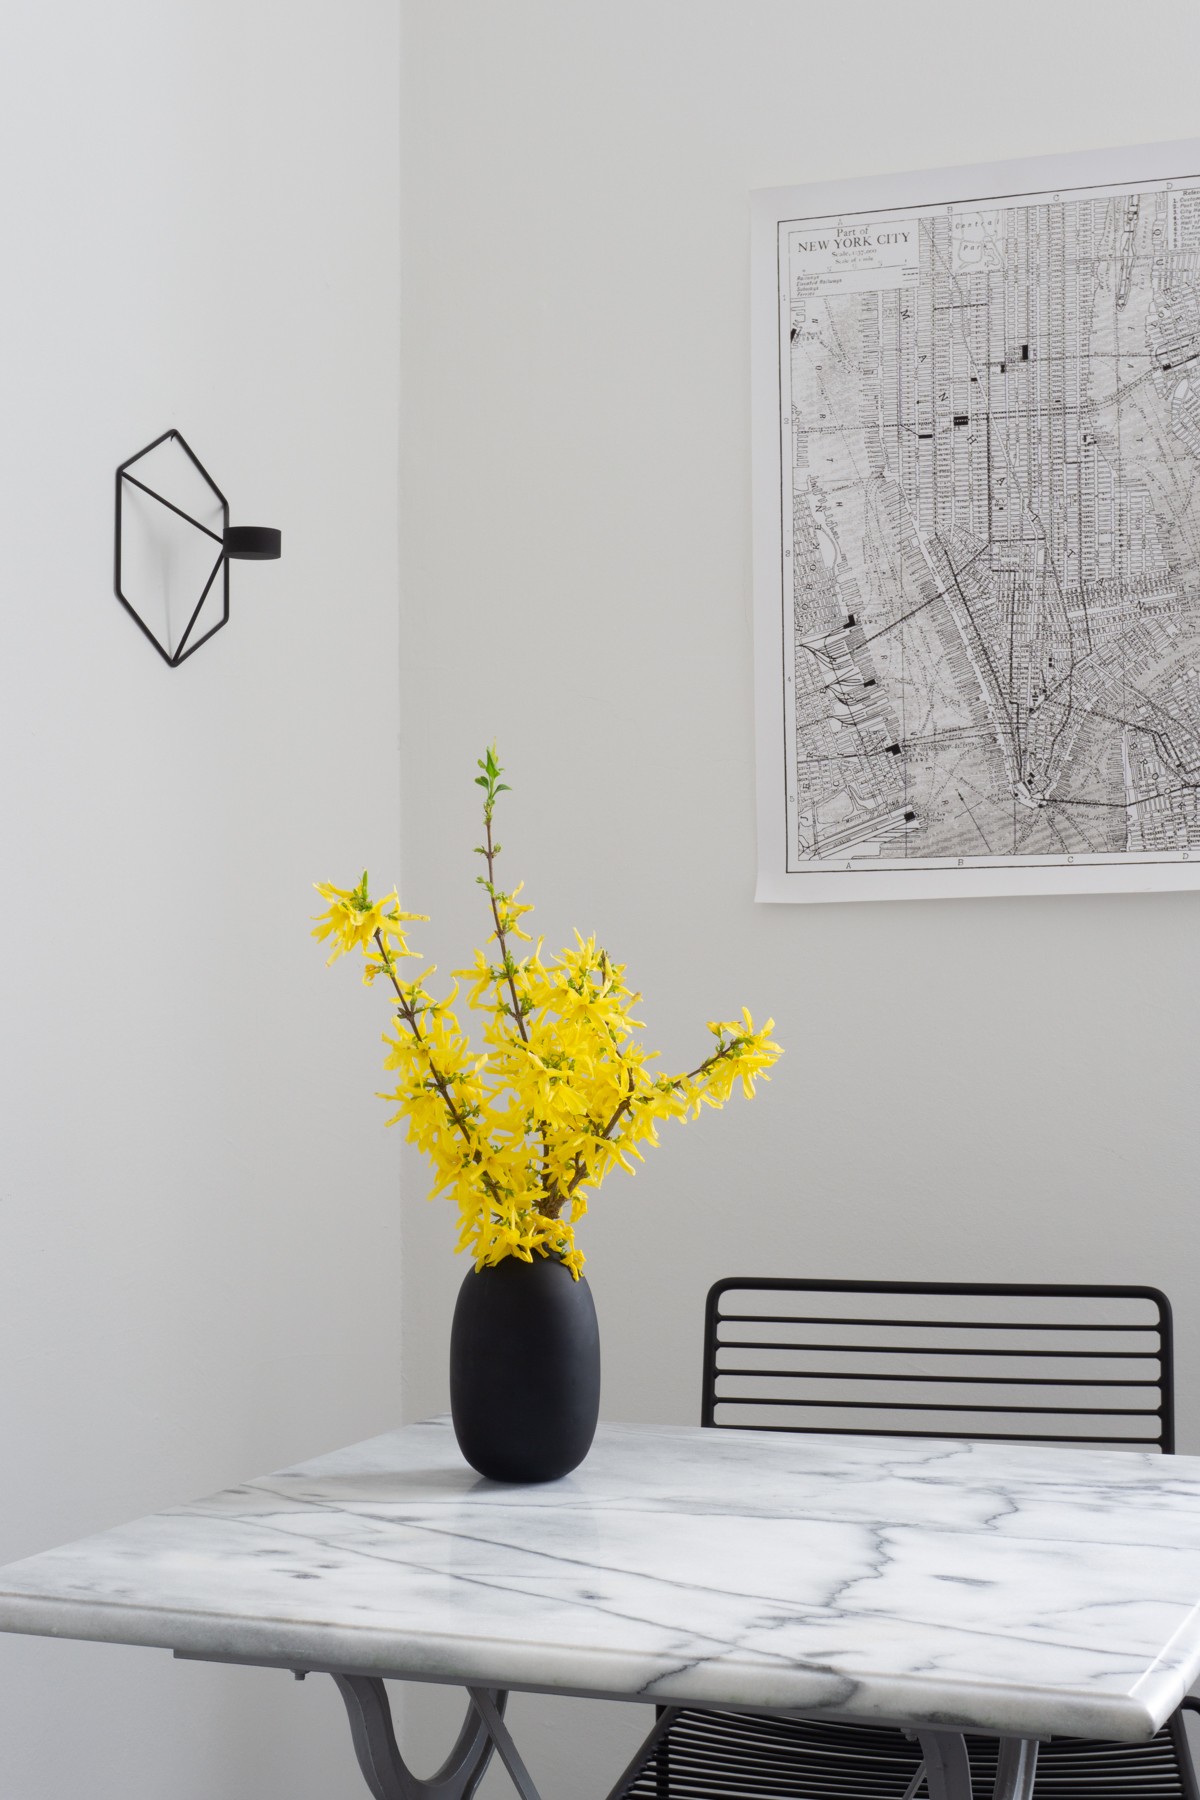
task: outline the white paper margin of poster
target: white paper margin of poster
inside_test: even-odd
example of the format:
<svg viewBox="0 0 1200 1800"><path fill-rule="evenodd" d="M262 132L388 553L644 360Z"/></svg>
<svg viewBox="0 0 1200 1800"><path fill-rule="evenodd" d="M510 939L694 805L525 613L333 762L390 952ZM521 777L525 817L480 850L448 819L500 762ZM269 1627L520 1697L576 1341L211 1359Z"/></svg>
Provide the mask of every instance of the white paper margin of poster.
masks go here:
<svg viewBox="0 0 1200 1800"><path fill-rule="evenodd" d="M1002 866L922 867L904 871L817 870L787 873L783 682L782 464L779 377L778 225L784 220L874 210L955 205L966 199L997 200L1090 187L1152 188L1186 175L1200 181L1200 139L759 190L751 195L753 539L758 856L757 902L817 902L1189 890L1200 886L1200 857L1169 853L1163 860L1045 865L1016 858Z"/></svg>

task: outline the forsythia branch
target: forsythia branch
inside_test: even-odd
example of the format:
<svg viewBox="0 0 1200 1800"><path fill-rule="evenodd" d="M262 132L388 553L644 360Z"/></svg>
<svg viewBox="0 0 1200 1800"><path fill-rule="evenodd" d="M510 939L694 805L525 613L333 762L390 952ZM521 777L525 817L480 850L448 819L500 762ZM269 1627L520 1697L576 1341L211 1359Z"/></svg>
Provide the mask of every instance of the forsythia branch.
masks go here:
<svg viewBox="0 0 1200 1800"><path fill-rule="evenodd" d="M639 998L594 939L581 939L546 964L539 943L521 960L513 953L511 939L531 940L518 922L532 908L496 886L492 816L498 794L507 791L493 745L479 762L478 785L485 789L483 858L498 964L476 950L472 967L456 972L469 980L468 1005L482 1016L483 1054L474 1052L453 1011L457 988L444 1000L435 1000L422 981L402 982L397 963L418 953L409 949L403 927L425 916L400 912L396 893L372 902L365 873L356 889L317 886L328 908L316 921L315 938L333 940L329 962L356 948L364 956L364 984L386 975L398 1002L384 1066L397 1072L392 1123L405 1119L410 1141L429 1157L436 1175L431 1195L451 1195L459 1208L459 1248L469 1248L480 1268L511 1256L556 1255L578 1276L583 1259L574 1242L574 1227L587 1208L587 1196L615 1166L631 1172L662 1119L695 1117L703 1104L721 1107L739 1079L747 1096L782 1052L770 1039L771 1022L757 1032L748 1012L739 1021L710 1023L717 1047L692 1070L673 1077L654 1075L632 1011Z"/></svg>

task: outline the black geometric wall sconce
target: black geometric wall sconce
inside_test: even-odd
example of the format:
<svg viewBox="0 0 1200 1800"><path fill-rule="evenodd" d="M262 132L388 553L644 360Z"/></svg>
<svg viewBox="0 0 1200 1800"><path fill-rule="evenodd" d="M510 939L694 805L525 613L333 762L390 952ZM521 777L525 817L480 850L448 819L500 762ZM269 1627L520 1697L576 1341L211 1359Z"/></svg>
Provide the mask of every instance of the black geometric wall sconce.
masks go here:
<svg viewBox="0 0 1200 1800"><path fill-rule="evenodd" d="M268 527L230 527L228 501L179 432L172 428L120 465L116 473L114 580L116 596L170 667L176 667L229 621L229 560L272 560L281 556L281 532Z"/></svg>

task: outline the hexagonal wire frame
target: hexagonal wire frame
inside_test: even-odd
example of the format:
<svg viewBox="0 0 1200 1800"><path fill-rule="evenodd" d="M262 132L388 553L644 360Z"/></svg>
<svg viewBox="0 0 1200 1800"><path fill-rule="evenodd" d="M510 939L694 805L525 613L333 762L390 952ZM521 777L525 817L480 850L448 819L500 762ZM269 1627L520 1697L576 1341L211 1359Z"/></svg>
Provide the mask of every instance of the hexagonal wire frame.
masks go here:
<svg viewBox="0 0 1200 1800"><path fill-rule="evenodd" d="M180 433L173 427L121 464L116 471L114 574L114 593L169 667L177 667L229 620L229 571L224 535L219 535L130 474L131 467L161 444L170 440L177 442L220 503L225 533L229 527L229 506L227 500ZM173 654L169 654L123 591L122 548L122 506L125 481L129 483L218 544L220 553ZM223 610L221 618L192 644L187 641L215 580L223 570Z"/></svg>

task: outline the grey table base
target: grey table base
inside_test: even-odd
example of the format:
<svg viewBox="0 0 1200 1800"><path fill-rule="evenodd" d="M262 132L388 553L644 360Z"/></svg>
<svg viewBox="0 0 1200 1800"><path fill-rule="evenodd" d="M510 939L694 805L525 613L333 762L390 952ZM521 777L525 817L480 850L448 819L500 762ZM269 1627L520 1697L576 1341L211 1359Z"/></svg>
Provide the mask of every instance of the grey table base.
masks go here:
<svg viewBox="0 0 1200 1800"><path fill-rule="evenodd" d="M396 1738L384 1677L334 1669L291 1669L297 1680L311 1673L328 1673L335 1682L347 1710L355 1753L373 1800L471 1800L497 1751L521 1800L542 1800L504 1720L509 1690L467 1687L468 1706L459 1734L444 1764L429 1778L416 1777L405 1763ZM919 1742L923 1758L903 1800L914 1800L924 1783L929 1800L974 1800L964 1734L897 1722L897 1726ZM1039 1740L1001 1736L992 1800L1032 1800ZM606 1798L616 1800L685 1707L660 1705L658 1718ZM255 1658L203 1657L176 1650L176 1659L214 1661L285 1668L285 1663L261 1663ZM637 1696L571 1690L578 1697L629 1701ZM776 1717L821 1716L783 1712L773 1708L732 1708L724 1710L764 1713ZM565 1695L566 1689L522 1689Z"/></svg>

